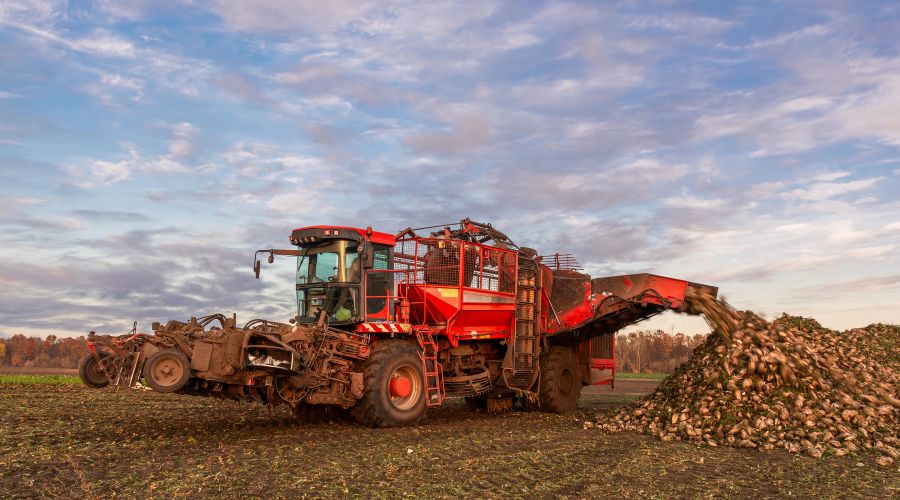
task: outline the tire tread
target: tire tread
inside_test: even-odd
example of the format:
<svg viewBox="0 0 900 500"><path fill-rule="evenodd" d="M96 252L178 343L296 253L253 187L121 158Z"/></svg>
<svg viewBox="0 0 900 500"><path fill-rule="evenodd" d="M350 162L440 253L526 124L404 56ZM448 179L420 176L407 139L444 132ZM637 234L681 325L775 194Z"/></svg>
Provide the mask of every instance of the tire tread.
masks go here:
<svg viewBox="0 0 900 500"><path fill-rule="evenodd" d="M569 348L561 346L554 346L540 358L541 374L539 392L540 406L543 410L559 413L570 411L576 409L580 396L580 377L577 377L578 367L574 360L574 352ZM573 397L567 397L561 393L559 386L559 375L567 366L576 378L576 389Z"/></svg>
<svg viewBox="0 0 900 500"><path fill-rule="evenodd" d="M426 415L424 410L410 419L400 422L387 411L376 391L371 389L378 387L379 378L383 376L384 367L397 357L406 354L413 354L418 357L418 350L412 342L401 339L386 339L375 342L372 346L369 357L363 362L362 369L364 376L364 392L363 396L352 409L353 416L359 423L373 427L415 426ZM424 385L423 387L423 406L424 404Z"/></svg>

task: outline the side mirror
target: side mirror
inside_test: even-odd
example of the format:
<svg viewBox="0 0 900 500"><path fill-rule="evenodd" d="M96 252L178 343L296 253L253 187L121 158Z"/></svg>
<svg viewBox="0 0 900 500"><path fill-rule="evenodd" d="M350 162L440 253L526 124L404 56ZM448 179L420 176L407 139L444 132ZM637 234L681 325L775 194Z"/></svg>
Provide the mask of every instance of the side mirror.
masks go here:
<svg viewBox="0 0 900 500"><path fill-rule="evenodd" d="M254 273L256 278L259 279L260 275L261 267L261 262L257 259L254 264Z"/></svg>

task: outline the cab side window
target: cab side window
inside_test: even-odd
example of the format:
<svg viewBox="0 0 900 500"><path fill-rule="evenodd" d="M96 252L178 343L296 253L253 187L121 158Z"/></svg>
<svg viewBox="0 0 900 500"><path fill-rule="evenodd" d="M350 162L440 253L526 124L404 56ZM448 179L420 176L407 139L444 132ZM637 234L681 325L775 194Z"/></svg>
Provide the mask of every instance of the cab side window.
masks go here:
<svg viewBox="0 0 900 500"><path fill-rule="evenodd" d="M366 293L368 297L366 307L368 316L372 318L387 318L388 296L392 294L392 273L382 271L391 269L392 248L380 245L375 245L373 249L373 267L367 274Z"/></svg>

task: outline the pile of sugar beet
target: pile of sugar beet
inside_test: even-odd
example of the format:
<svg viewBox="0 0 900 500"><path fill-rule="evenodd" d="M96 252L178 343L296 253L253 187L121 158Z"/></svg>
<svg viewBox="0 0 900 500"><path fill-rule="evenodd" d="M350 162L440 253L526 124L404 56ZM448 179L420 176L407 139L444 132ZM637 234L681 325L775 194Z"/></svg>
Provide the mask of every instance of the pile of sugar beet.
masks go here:
<svg viewBox="0 0 900 500"><path fill-rule="evenodd" d="M702 295L690 297L691 306L704 315L713 328L705 343L696 349L689 360L663 381L655 393L618 412L615 416L601 418L596 427L610 431L635 431L655 435L664 440L682 440L708 444L763 449L780 448L817 457L827 454L844 455L873 447L882 453L877 462L884 466L891 466L900 459L898 424L900 420L900 326L877 324L841 332L826 329L813 319L784 315L770 323L751 312L737 312L723 301Z"/></svg>

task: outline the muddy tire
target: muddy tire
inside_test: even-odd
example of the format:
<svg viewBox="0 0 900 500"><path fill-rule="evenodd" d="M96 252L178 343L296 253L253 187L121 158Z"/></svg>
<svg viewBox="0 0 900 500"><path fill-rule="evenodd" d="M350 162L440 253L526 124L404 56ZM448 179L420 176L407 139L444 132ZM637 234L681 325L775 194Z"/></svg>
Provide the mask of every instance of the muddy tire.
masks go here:
<svg viewBox="0 0 900 500"><path fill-rule="evenodd" d="M165 349L155 353L148 358L144 367L144 377L148 385L155 391L166 393L174 392L180 389L188 382L190 375L190 363L185 355L179 351L172 349Z"/></svg>
<svg viewBox="0 0 900 500"><path fill-rule="evenodd" d="M540 408L545 411L560 413L574 410L579 403L581 388L581 378L579 374L579 365L572 349L560 346L554 346L541 357L541 374L539 392Z"/></svg>
<svg viewBox="0 0 900 500"><path fill-rule="evenodd" d="M426 409L425 388L421 358L415 344L408 340L381 340L373 344L369 357L362 366L364 381L363 395L352 409L352 414L358 422L371 427L394 427L415 425L424 417Z"/></svg>
<svg viewBox="0 0 900 500"><path fill-rule="evenodd" d="M82 357L79 362L78 369L79 377L86 386L97 389L108 386L110 382L93 353L89 352ZM108 354L98 353L101 360L104 360L110 356Z"/></svg>

